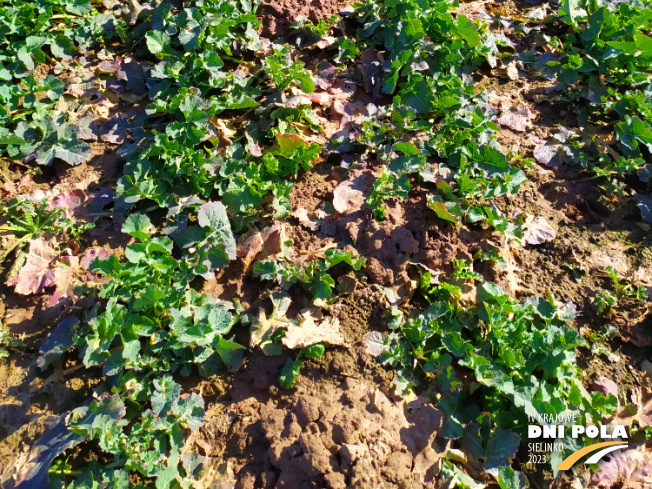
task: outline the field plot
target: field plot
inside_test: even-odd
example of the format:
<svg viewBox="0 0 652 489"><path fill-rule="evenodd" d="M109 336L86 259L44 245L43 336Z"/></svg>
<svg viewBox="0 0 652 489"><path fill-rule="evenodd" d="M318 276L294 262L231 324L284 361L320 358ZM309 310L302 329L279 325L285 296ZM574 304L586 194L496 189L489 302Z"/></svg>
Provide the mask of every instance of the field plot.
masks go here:
<svg viewBox="0 0 652 489"><path fill-rule="evenodd" d="M652 5L649 0L480 0L371 0L363 3L335 0L156 0L149 2L106 0L0 1L0 485L3 489L350 488L652 488ZM585 446L616 440L624 444L595 463L559 465ZM565 424L562 437L538 437L532 428ZM598 436L571 435L571 424L581 433L593 426Z"/></svg>

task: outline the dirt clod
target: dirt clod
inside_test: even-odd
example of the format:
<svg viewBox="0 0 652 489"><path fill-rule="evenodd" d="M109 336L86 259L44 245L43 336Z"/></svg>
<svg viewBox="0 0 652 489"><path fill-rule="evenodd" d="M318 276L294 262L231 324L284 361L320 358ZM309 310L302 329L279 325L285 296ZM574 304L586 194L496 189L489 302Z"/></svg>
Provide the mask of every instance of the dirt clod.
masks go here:
<svg viewBox="0 0 652 489"><path fill-rule="evenodd" d="M263 0L263 1L257 12L257 16L262 22L261 36L272 40L276 40L282 37L286 37L290 31L290 25L296 21L299 16L304 17L314 23L321 19L326 20L331 17L340 13L341 9L347 5L348 1L332 0L313 0L309 2L305 2L298 0Z"/></svg>

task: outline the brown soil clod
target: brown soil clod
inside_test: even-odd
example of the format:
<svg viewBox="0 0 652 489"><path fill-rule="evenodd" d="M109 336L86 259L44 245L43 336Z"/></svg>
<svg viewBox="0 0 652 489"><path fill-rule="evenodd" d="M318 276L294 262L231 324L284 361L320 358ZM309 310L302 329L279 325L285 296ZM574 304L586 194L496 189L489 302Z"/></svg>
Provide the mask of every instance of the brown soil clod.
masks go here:
<svg viewBox="0 0 652 489"><path fill-rule="evenodd" d="M257 17L262 20L262 25L260 33L261 36L275 41L282 37L286 38L291 29L290 26L300 17L304 17L314 23L320 20L326 20L331 17L338 15L343 8L351 2L344 0L312 0L308 1L296 0L263 0L257 12Z"/></svg>

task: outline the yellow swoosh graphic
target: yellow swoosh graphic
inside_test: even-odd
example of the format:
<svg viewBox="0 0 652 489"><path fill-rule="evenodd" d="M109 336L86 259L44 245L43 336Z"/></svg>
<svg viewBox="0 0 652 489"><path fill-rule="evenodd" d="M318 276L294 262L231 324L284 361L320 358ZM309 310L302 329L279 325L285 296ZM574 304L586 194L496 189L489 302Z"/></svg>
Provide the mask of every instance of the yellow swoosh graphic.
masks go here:
<svg viewBox="0 0 652 489"><path fill-rule="evenodd" d="M567 470L571 468L581 457L600 448L601 448L624 443L621 441L614 441L610 442L604 442L591 445L578 450L566 458L555 470L560 471Z"/></svg>

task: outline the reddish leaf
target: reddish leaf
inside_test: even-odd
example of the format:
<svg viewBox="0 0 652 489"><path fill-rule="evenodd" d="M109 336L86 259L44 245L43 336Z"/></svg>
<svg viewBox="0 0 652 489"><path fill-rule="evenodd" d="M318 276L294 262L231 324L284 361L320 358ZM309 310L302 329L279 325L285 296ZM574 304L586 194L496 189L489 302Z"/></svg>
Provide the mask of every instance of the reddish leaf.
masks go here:
<svg viewBox="0 0 652 489"><path fill-rule="evenodd" d="M526 243L533 245L537 245L546 242L554 240L556 236L556 232L548 223L544 218L540 216L535 218L532 216L528 216L523 226L523 236Z"/></svg>
<svg viewBox="0 0 652 489"><path fill-rule="evenodd" d="M96 249L90 249L86 251L80 262L80 266L84 269L88 270L91 262L96 258L103 260L109 257L109 252L101 247Z"/></svg>
<svg viewBox="0 0 652 489"><path fill-rule="evenodd" d="M80 188L72 191L58 196L52 201L51 208L60 208L65 210L66 214L70 217L74 212L78 208L85 202L86 196L84 192Z"/></svg>
<svg viewBox="0 0 652 489"><path fill-rule="evenodd" d="M617 384L612 380L605 377L601 377L593 382L593 389L605 395L610 394L615 395L613 396L618 397L619 388Z"/></svg>
<svg viewBox="0 0 652 489"><path fill-rule="evenodd" d="M74 288L81 279L76 275L79 273L79 258L75 256L64 256L55 265L51 272L52 276L52 285L56 286L54 293L49 297L48 305L52 306L56 304L63 298L68 297L74 300L76 297L74 294Z"/></svg>
<svg viewBox="0 0 652 489"><path fill-rule="evenodd" d="M590 487L601 488L605 489L614 487L633 488L652 487L652 458L650 452L646 450L644 445L628 449L616 450L600 461L598 471L593 473Z"/></svg>
<svg viewBox="0 0 652 489"><path fill-rule="evenodd" d="M40 239L35 240L30 243L30 249L24 265L18 273L7 281L7 285L14 286L16 293L26 295L39 293L46 287L53 285L53 274L50 269L50 265L53 259L57 256L56 245L54 238L47 241Z"/></svg>

